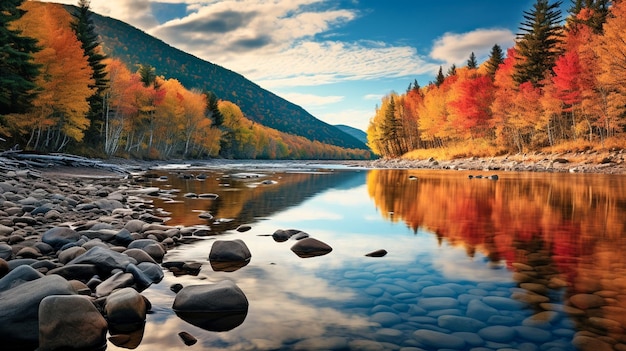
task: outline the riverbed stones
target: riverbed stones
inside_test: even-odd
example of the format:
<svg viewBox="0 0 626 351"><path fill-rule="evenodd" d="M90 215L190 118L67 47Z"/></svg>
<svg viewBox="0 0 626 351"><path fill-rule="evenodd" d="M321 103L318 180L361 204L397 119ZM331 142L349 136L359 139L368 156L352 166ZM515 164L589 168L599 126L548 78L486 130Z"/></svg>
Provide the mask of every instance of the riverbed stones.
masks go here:
<svg viewBox="0 0 626 351"><path fill-rule="evenodd" d="M4 342L24 343L29 344L36 343L39 338L39 323L38 316L40 303L45 297L55 295L74 295L75 291L67 280L57 275L52 275L29 281L23 283L10 289L0 292L0 339Z"/></svg>
<svg viewBox="0 0 626 351"><path fill-rule="evenodd" d="M55 295L45 297L40 303L38 312L39 324L39 345L38 350L47 351L66 349L96 349L103 348L106 343L107 322L91 301L87 297L76 295L59 296Z"/></svg>

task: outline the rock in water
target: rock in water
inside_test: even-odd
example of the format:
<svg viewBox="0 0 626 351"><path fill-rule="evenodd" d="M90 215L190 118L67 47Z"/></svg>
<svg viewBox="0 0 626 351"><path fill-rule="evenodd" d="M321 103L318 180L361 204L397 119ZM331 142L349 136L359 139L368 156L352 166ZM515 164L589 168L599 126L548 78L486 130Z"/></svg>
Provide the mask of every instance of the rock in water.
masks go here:
<svg viewBox="0 0 626 351"><path fill-rule="evenodd" d="M66 296L49 296L44 298L39 306L39 350L44 351L66 349L94 349L103 348L106 343L107 322L89 299L83 296L74 295Z"/></svg>
<svg viewBox="0 0 626 351"><path fill-rule="evenodd" d="M214 331L226 331L234 328L244 322L247 313L249 303L243 291L234 283L230 281L222 281L214 284L198 285L187 286L180 290L176 296L173 304L173 308L177 315L186 321L203 329Z"/></svg>
<svg viewBox="0 0 626 351"><path fill-rule="evenodd" d="M144 324L147 312L147 308L144 297L132 288L124 288L114 292L106 298L106 302L105 311L107 319L113 334L130 332L141 328Z"/></svg>
<svg viewBox="0 0 626 351"><path fill-rule="evenodd" d="M213 269L216 271L234 271L248 264L251 258L251 254L247 246L242 240L237 239L230 241L218 240L213 243L209 256L209 260Z"/></svg>
<svg viewBox="0 0 626 351"><path fill-rule="evenodd" d="M380 249L366 254L365 256L370 257L382 257L386 255L387 253L388 252L384 249Z"/></svg>
<svg viewBox="0 0 626 351"><path fill-rule="evenodd" d="M299 256L299 257L306 258L325 255L332 251L331 247L325 243L313 238L305 238L299 241L291 247L291 250Z"/></svg>

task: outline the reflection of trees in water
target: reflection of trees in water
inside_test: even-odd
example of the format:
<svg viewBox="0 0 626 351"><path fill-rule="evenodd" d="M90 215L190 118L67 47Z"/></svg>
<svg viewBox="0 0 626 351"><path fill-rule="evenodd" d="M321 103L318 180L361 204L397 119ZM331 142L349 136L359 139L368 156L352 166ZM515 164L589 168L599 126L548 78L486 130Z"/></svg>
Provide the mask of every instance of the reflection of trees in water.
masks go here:
<svg viewBox="0 0 626 351"><path fill-rule="evenodd" d="M155 199L155 206L171 212L175 221L167 224L181 224L190 225L203 223L198 217L198 206L201 210L210 212L216 219L229 219L221 222L214 220L204 223L211 225L212 233L217 234L237 228L240 224L250 224L263 217L268 217L277 212L297 205L321 192L333 188L352 187L364 184L365 172L353 171L327 171L313 173L269 172L255 172L263 177L238 178L220 173L204 172L210 176L204 181L192 179L182 179L173 174L168 174L169 178L167 182L174 189L180 189L176 199L183 202L175 204L169 204L161 199ZM220 196L215 200L187 199L182 196L190 192L198 194L203 193L214 193ZM259 184L264 180L274 180L275 184ZM164 186L162 182L154 182L154 186Z"/></svg>
<svg viewBox="0 0 626 351"><path fill-rule="evenodd" d="M371 171L367 177L368 192L384 217L394 221L403 221L414 230L422 228L453 245L464 246L470 257L480 250L492 261L505 260L520 288L512 296L535 307L536 323L549 323L555 312L551 309L563 308L557 313L575 319L580 336L607 337L607 343L626 343L626 259L623 254L626 250L626 181L621 177L604 175L514 174L503 176L497 182L481 179L469 179L460 172L421 172L401 170ZM418 175L418 181L409 179L409 175ZM553 306L562 303L565 307Z"/></svg>

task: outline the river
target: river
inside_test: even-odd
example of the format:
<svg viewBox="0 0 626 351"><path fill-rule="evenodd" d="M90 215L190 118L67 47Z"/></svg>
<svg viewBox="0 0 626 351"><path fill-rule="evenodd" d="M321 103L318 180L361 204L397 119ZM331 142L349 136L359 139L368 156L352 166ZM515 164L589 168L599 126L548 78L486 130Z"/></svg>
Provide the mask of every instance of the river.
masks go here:
<svg viewBox="0 0 626 351"><path fill-rule="evenodd" d="M147 185L169 190L169 196L152 199L157 212L170 218L166 225L207 226L206 234L168 251L164 261L195 263L200 269L188 275L166 271L164 280L142 292L153 304L144 329L137 334L137 350L178 350L186 347L177 334L185 330L199 341L188 349L223 350L501 350L626 350L626 177L618 175L529 173L502 172L496 180L486 178L494 173L471 171L386 170L318 164L239 164L220 168L191 167L179 170L165 168L152 170ZM174 284L190 285L214 283L231 279L245 294L249 302L249 312L220 330L199 327L178 317L171 308L175 293L169 288ZM215 240L243 239L253 256L248 264L233 271L214 270L207 258ZM303 259L290 250L295 241L276 242L270 235L279 229L297 229L333 247L331 253ZM384 249L388 253L382 257L369 257L365 254ZM235 229L246 224L252 228L242 233ZM195 197L190 193L218 195L206 198ZM213 219L199 217L209 212ZM121 349L110 343L108 349Z"/></svg>

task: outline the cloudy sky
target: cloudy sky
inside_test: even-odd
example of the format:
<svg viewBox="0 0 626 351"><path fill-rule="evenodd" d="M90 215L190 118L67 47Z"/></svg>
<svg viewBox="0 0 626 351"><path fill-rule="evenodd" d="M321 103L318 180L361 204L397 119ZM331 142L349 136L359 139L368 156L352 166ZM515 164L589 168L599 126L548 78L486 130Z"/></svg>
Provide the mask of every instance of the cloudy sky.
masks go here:
<svg viewBox="0 0 626 351"><path fill-rule="evenodd" d="M480 63L486 59L493 45L497 43L506 51L512 44L524 12L531 9L536 0L444 0L440 1L396 0L387 1L373 0L91 0L91 9L95 12L127 22L177 48L239 73L263 87L303 107L316 117L330 124L345 124L364 130L382 96L392 91L403 92L415 78L422 87L432 81L440 66L446 71L453 63L459 67L465 65L470 53L474 52ZM77 5L78 0L45 0Z"/></svg>

